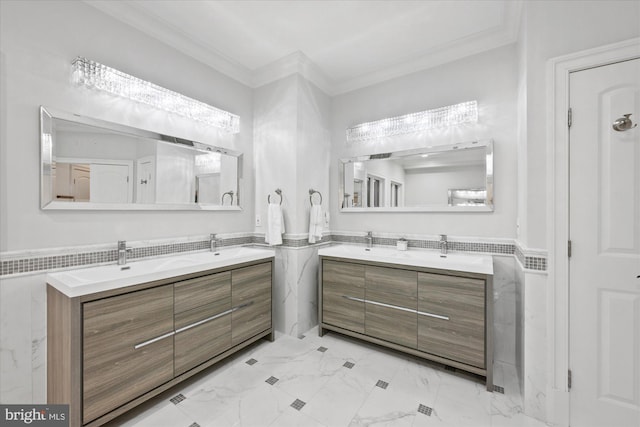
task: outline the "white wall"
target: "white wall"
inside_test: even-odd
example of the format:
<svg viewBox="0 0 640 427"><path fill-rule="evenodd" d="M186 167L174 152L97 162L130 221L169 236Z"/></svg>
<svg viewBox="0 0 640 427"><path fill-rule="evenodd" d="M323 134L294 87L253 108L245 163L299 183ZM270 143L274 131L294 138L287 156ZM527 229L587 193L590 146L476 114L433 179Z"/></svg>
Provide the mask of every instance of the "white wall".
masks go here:
<svg viewBox="0 0 640 427"><path fill-rule="evenodd" d="M547 188L546 181L548 160L547 155L547 61L552 58L640 36L640 2L636 1L528 1L524 3L523 26L519 47L521 51L519 71L520 75L521 101L519 107L524 109L525 126L521 128L520 135L526 139L521 144L519 165L523 168L524 178L519 192L523 198L520 213L520 240L525 246L535 248L547 248Z"/></svg>
<svg viewBox="0 0 640 427"><path fill-rule="evenodd" d="M29 1L11 2L1 1L0 6L0 191L0 251L8 251L115 242L120 239L137 240L244 231L251 230L253 211L252 90L169 47L113 19L82 2L54 1ZM83 212L43 211L39 209L39 124L38 109L40 105L135 126L217 145L243 152L244 166L243 212L114 212ZM84 56L239 115L242 129L238 135L227 136L207 126L145 106L74 86L70 82L71 61L77 56Z"/></svg>
<svg viewBox="0 0 640 427"><path fill-rule="evenodd" d="M454 236L469 236L511 238L515 237L516 206L516 139L517 55L515 46L507 46L444 65L338 96L332 99L332 147L330 171L332 230L342 230L428 234L448 234ZM495 211L491 213L401 213L340 213L338 195L338 167L340 158L441 144L448 144L494 138L495 198ZM345 131L348 127L361 123L458 103L475 99L479 103L479 122L474 124L398 137L353 143L346 143Z"/></svg>

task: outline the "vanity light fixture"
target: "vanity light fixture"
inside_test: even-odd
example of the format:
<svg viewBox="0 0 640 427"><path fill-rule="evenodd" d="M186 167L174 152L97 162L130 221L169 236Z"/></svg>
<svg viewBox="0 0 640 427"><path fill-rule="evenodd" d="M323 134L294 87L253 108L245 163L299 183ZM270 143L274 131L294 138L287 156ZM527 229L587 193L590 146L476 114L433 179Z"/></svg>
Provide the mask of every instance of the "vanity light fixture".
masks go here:
<svg viewBox="0 0 640 427"><path fill-rule="evenodd" d="M97 62L78 56L72 63L72 72L73 80L76 84L98 89L163 110L183 116L221 129L232 134L239 133L239 116L217 108L141 79L135 77Z"/></svg>
<svg viewBox="0 0 640 427"><path fill-rule="evenodd" d="M346 136L348 142L358 141L391 136L427 130L444 127L449 127L465 123L477 122L478 117L477 100L457 104L385 119L359 124L346 130Z"/></svg>

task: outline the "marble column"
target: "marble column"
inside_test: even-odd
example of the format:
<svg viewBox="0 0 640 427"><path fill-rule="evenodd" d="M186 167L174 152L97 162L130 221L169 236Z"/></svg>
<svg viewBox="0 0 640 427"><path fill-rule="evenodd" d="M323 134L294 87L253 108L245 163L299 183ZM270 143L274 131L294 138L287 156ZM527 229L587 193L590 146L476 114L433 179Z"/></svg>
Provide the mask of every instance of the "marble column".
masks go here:
<svg viewBox="0 0 640 427"><path fill-rule="evenodd" d="M256 185L255 212L260 224L256 221L256 233L264 233L267 226L267 199L270 194L272 202L281 200L275 193L276 188L282 191L282 206L287 244L277 247L274 292L274 320L276 331L290 335L299 336L317 324L317 247L304 244L308 236L310 202L308 190L312 188L323 193L323 212L328 212L330 139L329 132L329 97L303 76L297 73L256 89L254 100L254 149Z"/></svg>

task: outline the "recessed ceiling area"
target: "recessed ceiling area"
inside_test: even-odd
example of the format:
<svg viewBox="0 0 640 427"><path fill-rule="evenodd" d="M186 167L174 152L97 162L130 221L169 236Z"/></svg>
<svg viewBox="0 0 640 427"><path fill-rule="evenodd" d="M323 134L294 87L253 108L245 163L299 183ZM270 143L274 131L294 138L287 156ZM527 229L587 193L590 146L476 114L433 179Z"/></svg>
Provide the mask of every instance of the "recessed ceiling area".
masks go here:
<svg viewBox="0 0 640 427"><path fill-rule="evenodd" d="M448 62L511 43L516 41L522 6L521 0L375 1L236 1L177 0L151 1L128 0L122 1L86 0L89 4L251 87L258 87L298 70L330 95L339 94Z"/></svg>

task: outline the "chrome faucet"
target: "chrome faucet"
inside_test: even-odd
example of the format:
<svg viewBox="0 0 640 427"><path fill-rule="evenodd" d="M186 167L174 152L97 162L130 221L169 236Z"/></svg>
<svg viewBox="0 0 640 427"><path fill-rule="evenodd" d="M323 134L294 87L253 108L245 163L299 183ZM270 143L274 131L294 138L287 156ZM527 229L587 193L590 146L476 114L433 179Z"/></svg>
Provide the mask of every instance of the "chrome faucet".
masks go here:
<svg viewBox="0 0 640 427"><path fill-rule="evenodd" d="M447 235L441 234L439 244L441 255L446 255L448 251L448 248Z"/></svg>
<svg viewBox="0 0 640 427"><path fill-rule="evenodd" d="M372 231L368 231L366 236L365 239L367 246L367 248L371 248L372 246L373 240Z"/></svg>
<svg viewBox="0 0 640 427"><path fill-rule="evenodd" d="M132 252L132 249L126 247L126 241L122 240L123 241L118 241L118 259L117 264L120 265L125 265L127 261L127 254Z"/></svg>
<svg viewBox="0 0 640 427"><path fill-rule="evenodd" d="M217 240L216 234L212 233L210 235L210 251L212 252L216 252L217 250L218 238Z"/></svg>

